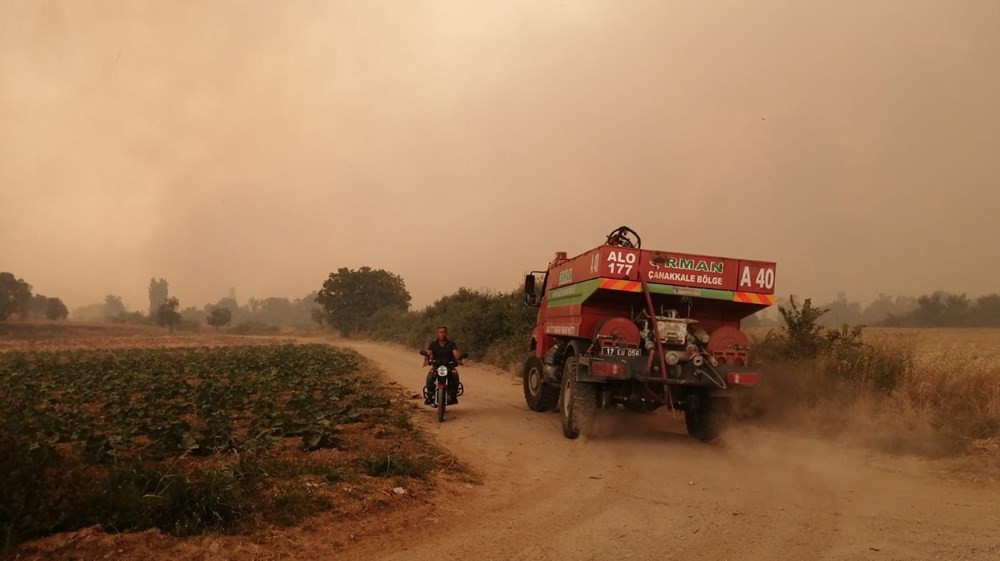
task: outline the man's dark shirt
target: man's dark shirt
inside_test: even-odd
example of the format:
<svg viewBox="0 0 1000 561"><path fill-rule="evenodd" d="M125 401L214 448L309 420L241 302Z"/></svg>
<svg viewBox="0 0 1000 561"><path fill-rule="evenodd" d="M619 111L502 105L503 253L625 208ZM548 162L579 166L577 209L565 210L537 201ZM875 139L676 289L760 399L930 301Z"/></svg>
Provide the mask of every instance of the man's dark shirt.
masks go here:
<svg viewBox="0 0 1000 561"><path fill-rule="evenodd" d="M428 348L432 353L432 363L446 363L455 360L454 352L457 348L457 345L449 339L446 339L444 346L440 345L437 338L429 343Z"/></svg>

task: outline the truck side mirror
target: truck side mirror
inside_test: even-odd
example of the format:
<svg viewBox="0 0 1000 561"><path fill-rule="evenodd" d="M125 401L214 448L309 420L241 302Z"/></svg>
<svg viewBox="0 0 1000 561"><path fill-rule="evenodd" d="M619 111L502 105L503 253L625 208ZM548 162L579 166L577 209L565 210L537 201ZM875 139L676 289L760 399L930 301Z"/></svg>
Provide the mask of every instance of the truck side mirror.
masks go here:
<svg viewBox="0 0 1000 561"><path fill-rule="evenodd" d="M530 306L538 306L538 295L536 291L536 278L534 274L529 273L525 277L524 285L525 299L526 304Z"/></svg>

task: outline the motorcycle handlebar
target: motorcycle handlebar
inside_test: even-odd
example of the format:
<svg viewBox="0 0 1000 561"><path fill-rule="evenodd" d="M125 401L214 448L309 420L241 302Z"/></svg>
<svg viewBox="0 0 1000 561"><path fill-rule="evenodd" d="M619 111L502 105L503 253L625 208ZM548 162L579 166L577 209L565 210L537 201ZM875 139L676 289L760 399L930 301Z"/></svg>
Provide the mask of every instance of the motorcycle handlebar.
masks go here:
<svg viewBox="0 0 1000 561"><path fill-rule="evenodd" d="M450 367L458 366L458 363L453 360L448 362L432 361L427 364L436 368L442 365L446 365Z"/></svg>
<svg viewBox="0 0 1000 561"><path fill-rule="evenodd" d="M427 359L429 364L433 364L435 368L443 364L446 364L450 366L455 366L460 364L455 360L451 359L446 363L434 360L430 360L429 354L426 350L422 350L418 353L423 356ZM462 352L460 358L463 360L468 358L468 353Z"/></svg>

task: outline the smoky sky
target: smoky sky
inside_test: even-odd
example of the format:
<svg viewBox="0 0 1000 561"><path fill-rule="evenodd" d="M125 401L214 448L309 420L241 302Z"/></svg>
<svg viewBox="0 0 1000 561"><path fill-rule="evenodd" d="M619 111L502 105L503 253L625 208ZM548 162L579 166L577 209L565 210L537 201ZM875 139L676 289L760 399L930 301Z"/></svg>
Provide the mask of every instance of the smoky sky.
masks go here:
<svg viewBox="0 0 1000 561"><path fill-rule="evenodd" d="M132 309L145 307L149 278L164 276L185 307L217 300L234 287L239 297L304 296L339 267L381 267L403 276L418 308L460 287L512 290L526 270L543 268L556 250L577 254L601 243L611 228L626 224L641 233L645 247L778 262L777 292L831 299L838 289L863 302L881 293L914 295L941 289L975 295L1000 290L993 240L1000 238L1000 3L993 1L571 1L98 1L6 0L0 4L0 266L30 282L38 293L62 297L71 308L118 293Z"/></svg>

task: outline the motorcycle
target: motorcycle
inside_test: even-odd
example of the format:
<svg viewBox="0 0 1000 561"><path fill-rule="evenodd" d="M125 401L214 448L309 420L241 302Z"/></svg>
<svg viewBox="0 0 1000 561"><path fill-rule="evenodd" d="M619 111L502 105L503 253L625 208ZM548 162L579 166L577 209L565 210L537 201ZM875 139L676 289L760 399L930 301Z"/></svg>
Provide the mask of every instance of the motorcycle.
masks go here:
<svg viewBox="0 0 1000 561"><path fill-rule="evenodd" d="M432 370L435 375L433 405L437 410L437 418L438 422L443 422L447 405L456 403L451 400L448 394L448 387L449 379L452 374L458 375L455 369L457 363L454 359L444 362L433 359L426 350L421 350L420 354L432 360ZM462 383L458 382L454 394L456 398L464 394L464 387ZM423 395L426 400L432 397L428 393L428 389L426 385L423 388ZM462 353L460 358L465 359L469 355Z"/></svg>

